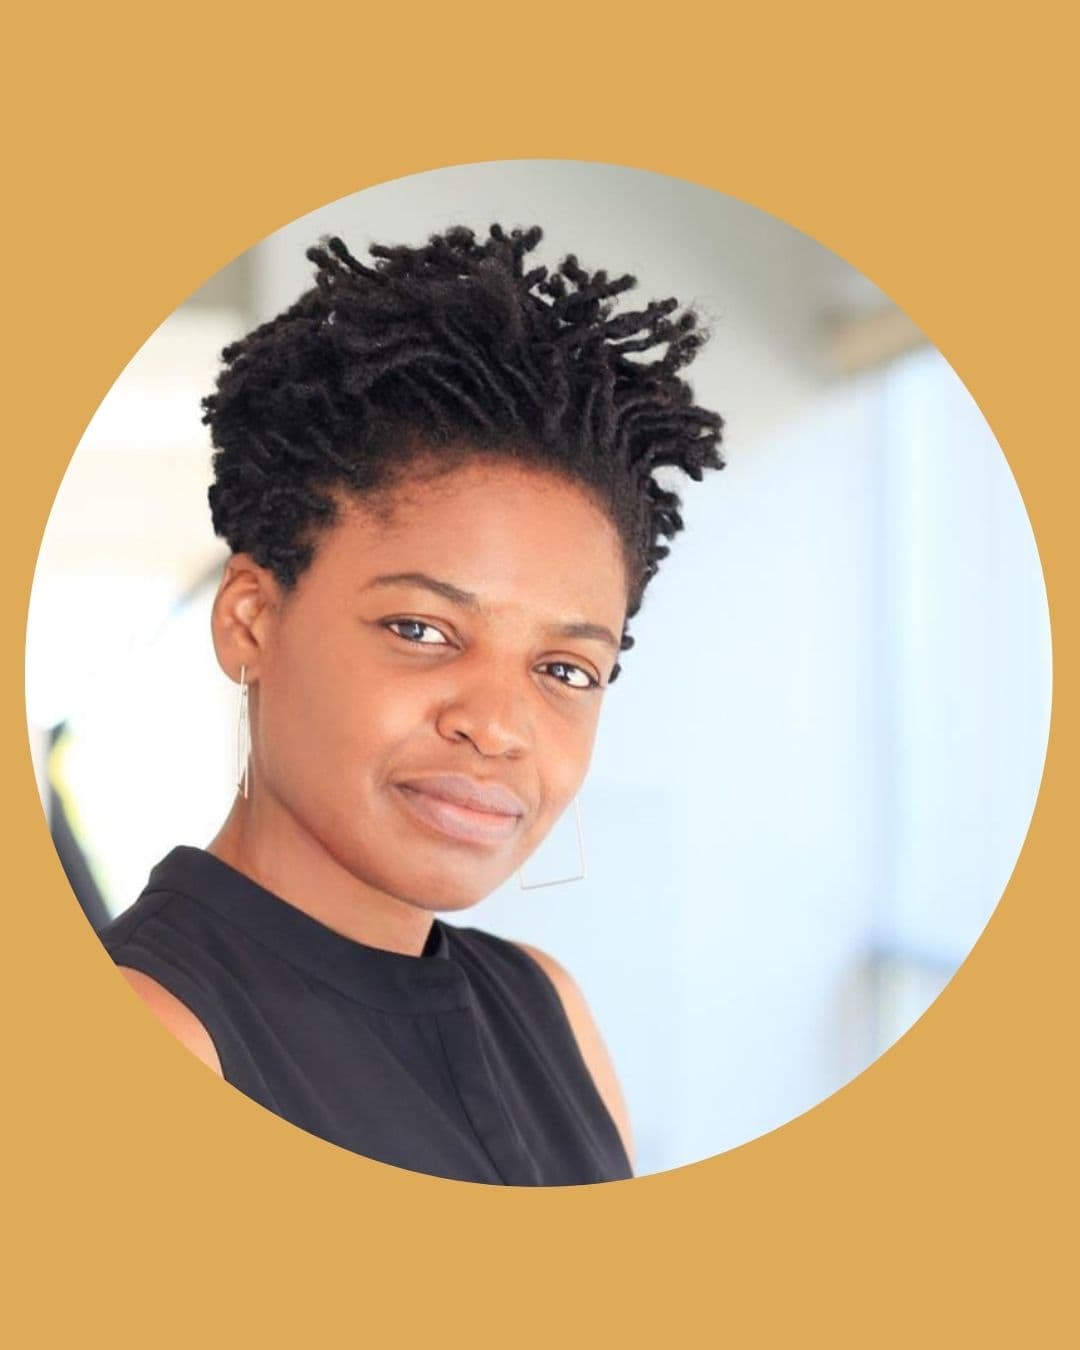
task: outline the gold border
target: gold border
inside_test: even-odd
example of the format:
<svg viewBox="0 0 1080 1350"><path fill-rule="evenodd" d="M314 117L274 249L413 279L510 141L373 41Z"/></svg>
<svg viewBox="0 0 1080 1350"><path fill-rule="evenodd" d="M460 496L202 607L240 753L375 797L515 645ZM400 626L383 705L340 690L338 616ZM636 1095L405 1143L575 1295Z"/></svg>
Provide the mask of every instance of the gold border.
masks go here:
<svg viewBox="0 0 1080 1350"><path fill-rule="evenodd" d="M7 887L8 1223L17 1247L5 1322L20 1321L17 1345L56 1345L107 1334L114 1345L428 1344L529 1345L1059 1345L1070 1321L1066 1186L1075 1181L1074 1045L1076 904L1065 904L1075 828L1075 614L1065 580L1078 500L1073 398L1076 207L1070 198L1075 75L1056 5L1026 5L1022 18L922 0L888 10L840 4L719 12L704 23L681 11L476 8L389 20L357 7L284 12L194 3L174 12L112 4L18 19L6 125L16 133L8 176L7 589L14 619L5 703L12 740L5 802L15 864ZM1036 531L1052 606L1056 691L1050 751L1033 825L1005 897L973 953L938 1002L890 1052L840 1092L782 1129L712 1160L628 1183L541 1191L463 1186L375 1165L296 1131L220 1083L137 1008L74 906L38 805L26 742L21 668L26 604L43 526L65 465L98 401L148 333L209 275L264 235L321 204L391 178L468 161L546 157L604 161L668 173L739 197L802 229L868 275L900 304L951 361L1004 446Z"/></svg>

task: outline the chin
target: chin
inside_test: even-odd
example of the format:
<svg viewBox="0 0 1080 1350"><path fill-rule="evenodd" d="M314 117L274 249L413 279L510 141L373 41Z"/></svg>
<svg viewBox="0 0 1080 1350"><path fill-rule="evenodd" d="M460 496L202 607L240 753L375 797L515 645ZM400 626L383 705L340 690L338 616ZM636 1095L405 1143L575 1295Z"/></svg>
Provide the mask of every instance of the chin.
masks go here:
<svg viewBox="0 0 1080 1350"><path fill-rule="evenodd" d="M504 870L493 876L483 875L477 868L471 876L464 867L457 875L450 869L442 869L437 876L413 874L391 887L392 893L422 908L430 910L465 910L479 903L500 886L512 873Z"/></svg>

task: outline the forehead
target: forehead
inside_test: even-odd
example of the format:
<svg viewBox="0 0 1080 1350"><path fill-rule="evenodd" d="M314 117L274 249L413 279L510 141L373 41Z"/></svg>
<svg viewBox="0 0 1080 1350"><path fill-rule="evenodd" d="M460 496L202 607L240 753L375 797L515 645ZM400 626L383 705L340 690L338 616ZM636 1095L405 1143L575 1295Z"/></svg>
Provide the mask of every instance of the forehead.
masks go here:
<svg viewBox="0 0 1080 1350"><path fill-rule="evenodd" d="M533 611L546 617L587 617L621 626L627 598L627 580L622 544L615 526L584 488L541 470L499 461L478 461L440 475L403 483L370 509L354 497L339 495L339 522L321 542L311 569L317 584L354 591L377 574L393 571L423 571L476 594L485 609Z"/></svg>

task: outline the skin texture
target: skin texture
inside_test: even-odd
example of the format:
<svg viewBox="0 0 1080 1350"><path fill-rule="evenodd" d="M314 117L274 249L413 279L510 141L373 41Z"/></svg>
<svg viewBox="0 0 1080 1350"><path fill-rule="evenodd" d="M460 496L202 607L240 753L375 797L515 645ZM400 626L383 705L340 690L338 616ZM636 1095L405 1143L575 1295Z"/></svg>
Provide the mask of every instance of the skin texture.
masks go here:
<svg viewBox="0 0 1080 1350"><path fill-rule="evenodd" d="M480 458L436 477L411 478L382 502L365 505L339 495L340 520L319 538L314 560L289 594L247 554L231 556L212 611L213 642L221 668L235 681L246 666L252 746L248 799L240 794L208 850L338 933L369 945L412 955L421 953L435 912L467 910L511 876L535 850L579 790L588 769L606 684L617 656L617 644L555 631L563 625L587 623L622 633L628 593L622 546L614 527L584 489L541 470ZM405 777L454 772L507 786L526 806L509 839L481 844L451 839L414 816L397 784ZM519 944L543 966L559 992L586 1061L630 1151L629 1121L612 1065L579 989L566 971L544 952ZM126 970L130 984L172 1032L217 1073L221 1071L210 1037L188 1009L149 977ZM413 582L372 585L374 577L422 573L477 597L465 604Z"/></svg>

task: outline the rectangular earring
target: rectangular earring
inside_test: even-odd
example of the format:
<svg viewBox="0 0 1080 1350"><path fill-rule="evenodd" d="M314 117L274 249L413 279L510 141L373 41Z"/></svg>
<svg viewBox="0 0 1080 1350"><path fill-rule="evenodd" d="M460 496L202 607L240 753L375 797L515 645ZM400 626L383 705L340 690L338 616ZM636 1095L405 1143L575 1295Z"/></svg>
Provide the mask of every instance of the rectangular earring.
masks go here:
<svg viewBox="0 0 1080 1350"><path fill-rule="evenodd" d="M574 875L542 882L532 883L526 883L523 877L523 869L518 869L519 883L522 890L538 889L548 886L584 879L586 875L586 866L581 815L576 795L573 802L579 857L579 872Z"/></svg>
<svg viewBox="0 0 1080 1350"><path fill-rule="evenodd" d="M236 785L246 799L249 794L250 728L248 701L248 686L246 680L246 666L242 665L241 671L238 707Z"/></svg>

